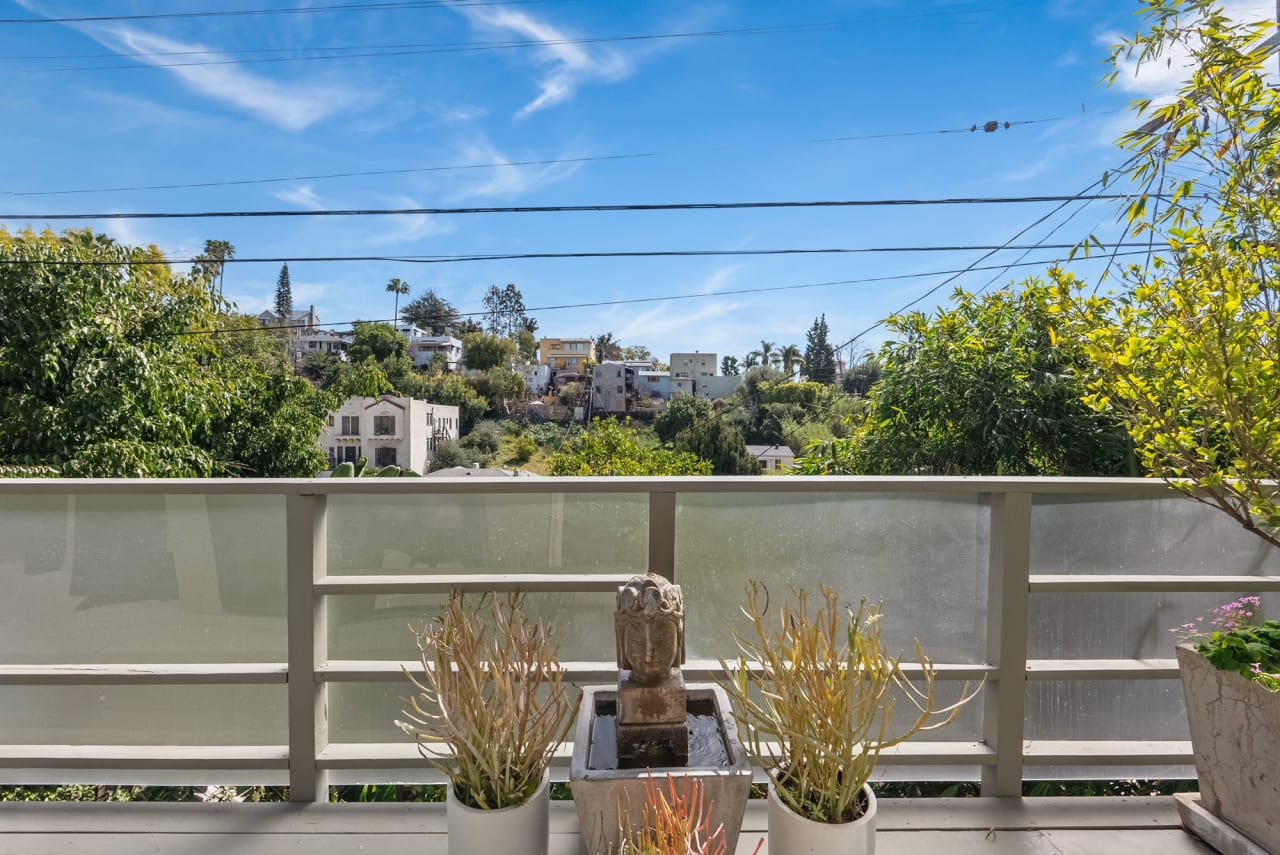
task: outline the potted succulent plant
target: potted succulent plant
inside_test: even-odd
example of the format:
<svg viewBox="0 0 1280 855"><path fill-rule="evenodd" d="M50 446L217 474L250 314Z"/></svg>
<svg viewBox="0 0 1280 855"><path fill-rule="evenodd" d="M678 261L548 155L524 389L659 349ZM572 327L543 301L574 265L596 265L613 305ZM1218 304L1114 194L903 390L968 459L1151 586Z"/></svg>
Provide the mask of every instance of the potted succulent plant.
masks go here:
<svg viewBox="0 0 1280 855"><path fill-rule="evenodd" d="M775 631L765 628L768 594L762 585L752 582L743 611L755 629L752 639L734 635L742 655L734 667L722 662L729 676L725 682L744 746L769 777L768 829L770 850L796 855L807 853L874 853L876 801L868 782L883 751L920 733L946 726L980 689L964 686L957 701L941 707L935 695L935 668L916 642L916 653L921 669L918 687L904 675L899 657L889 657L880 639L880 609L863 601L856 610L840 607L833 589L821 588L822 604L811 612L805 590L796 591L795 602L778 607ZM900 698L915 706L916 714L903 732L890 734L894 711Z"/></svg>
<svg viewBox="0 0 1280 855"><path fill-rule="evenodd" d="M674 776L668 775L665 789L651 776L645 777L645 801L640 828L623 828L622 843L616 855L726 855L728 847L723 824L711 829L712 805L706 797L702 781L681 777L679 784ZM757 853L763 845L762 839L755 849Z"/></svg>
<svg viewBox="0 0 1280 855"><path fill-rule="evenodd" d="M1208 619L1199 619L1172 630L1182 640L1176 651L1183 686L1199 784L1201 806L1269 852L1280 852L1280 773L1280 634L1280 621L1254 622L1261 598L1248 595L1214 610Z"/></svg>
<svg viewBox="0 0 1280 855"><path fill-rule="evenodd" d="M571 728L576 701L571 696L551 633L545 625L526 616L518 598L494 598L491 610L474 611L465 606L463 594L452 593L441 615L414 630L423 670L418 676L405 671L416 690L397 726L416 738L422 756L448 776L447 821L449 851L455 853L496 852L546 855L549 843L549 763Z"/></svg>

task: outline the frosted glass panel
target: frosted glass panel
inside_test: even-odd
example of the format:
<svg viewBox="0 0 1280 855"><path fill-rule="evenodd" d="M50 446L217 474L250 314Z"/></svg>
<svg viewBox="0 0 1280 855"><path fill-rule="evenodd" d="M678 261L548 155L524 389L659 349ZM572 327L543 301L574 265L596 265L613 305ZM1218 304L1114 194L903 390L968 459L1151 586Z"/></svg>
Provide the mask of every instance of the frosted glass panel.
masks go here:
<svg viewBox="0 0 1280 855"><path fill-rule="evenodd" d="M327 687L331 742L343 743L394 742L414 743L413 739L394 725L395 720L404 718L402 711L407 708L407 700L416 690L406 679L392 683L329 683Z"/></svg>
<svg viewBox="0 0 1280 855"><path fill-rule="evenodd" d="M1032 513L1032 574L1186 574L1265 575L1280 574L1280 553L1222 513L1178 494L1158 499L1139 499L1102 496L1072 496L1036 495Z"/></svg>
<svg viewBox="0 0 1280 855"><path fill-rule="evenodd" d="M732 652L731 627L746 628L739 612L748 580L763 580L775 597L787 595L794 586L815 592L820 583L832 586L844 602L855 604L862 597L885 602L884 638L893 650L911 650L912 638L917 636L931 657L940 662L975 663L985 658L989 508L975 496L900 494L823 494L691 494L678 497L676 556L676 575L685 593L688 649L691 657L718 657Z"/></svg>
<svg viewBox="0 0 1280 855"><path fill-rule="evenodd" d="M643 572L647 565L647 495L435 495L408 496L334 495L328 499L329 574L427 573L453 571L541 572L578 569L588 572Z"/></svg>
<svg viewBox="0 0 1280 855"><path fill-rule="evenodd" d="M285 661L285 499L281 496L117 495L37 496L0 496L0 661L7 664L171 662Z"/></svg>
<svg viewBox="0 0 1280 855"><path fill-rule="evenodd" d="M286 685L257 685L253 686L135 686L5 687L0 702L0 744L240 745L287 744Z"/></svg>
<svg viewBox="0 0 1280 855"><path fill-rule="evenodd" d="M327 597L329 613L329 659L410 660L417 658L418 653L410 628L440 613L447 595L344 595ZM560 656L563 661L614 659L615 640L613 623L614 595L610 593L530 593L524 599L526 613L552 626L560 643ZM468 595L468 600L480 604L480 595Z"/></svg>
<svg viewBox="0 0 1280 855"><path fill-rule="evenodd" d="M1195 594L1173 593L1041 593L1030 596L1028 656L1034 659L1172 659L1177 638L1169 630L1200 617L1209 618L1211 608L1231 601L1246 592ZM1264 614L1274 615L1280 607L1280 598L1273 593L1261 596Z"/></svg>
<svg viewBox="0 0 1280 855"><path fill-rule="evenodd" d="M1103 680L1099 681L1028 681L1026 693L1026 738L1032 740L1189 740L1190 736L1186 722L1181 683L1176 680L1133 681Z"/></svg>

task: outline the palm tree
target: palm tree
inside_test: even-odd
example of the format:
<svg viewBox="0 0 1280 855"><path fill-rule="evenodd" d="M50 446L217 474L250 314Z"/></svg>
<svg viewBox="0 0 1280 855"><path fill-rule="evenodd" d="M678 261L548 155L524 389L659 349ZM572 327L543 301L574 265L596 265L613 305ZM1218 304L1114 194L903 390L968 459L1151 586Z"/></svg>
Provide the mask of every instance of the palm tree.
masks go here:
<svg viewBox="0 0 1280 855"><path fill-rule="evenodd" d="M392 278L388 283L385 291L394 293L395 297L393 316L393 326L399 321L398 311L398 300L400 295L408 295L410 292L410 285L397 278Z"/></svg>
<svg viewBox="0 0 1280 855"><path fill-rule="evenodd" d="M752 351L745 356L742 364L744 368L749 369L760 364L759 361L759 355L757 351Z"/></svg>
<svg viewBox="0 0 1280 855"><path fill-rule="evenodd" d="M783 370L789 376L793 375L796 371L803 369L804 365L803 353L795 344L788 344L781 350L779 355Z"/></svg>
<svg viewBox="0 0 1280 855"><path fill-rule="evenodd" d="M765 366L777 365L778 358L778 353L775 349L775 343L762 340L760 349L747 354L747 359L750 364L759 364Z"/></svg>

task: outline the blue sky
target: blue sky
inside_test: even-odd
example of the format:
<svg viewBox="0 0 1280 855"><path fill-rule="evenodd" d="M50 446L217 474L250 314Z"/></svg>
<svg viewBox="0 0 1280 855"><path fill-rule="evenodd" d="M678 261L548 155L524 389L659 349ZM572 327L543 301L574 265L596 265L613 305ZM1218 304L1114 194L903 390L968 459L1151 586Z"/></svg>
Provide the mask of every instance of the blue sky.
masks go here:
<svg viewBox="0 0 1280 855"><path fill-rule="evenodd" d="M638 3L536 0L509 4L385 4L379 9L93 22L1 25L0 213L25 215L5 225L43 227L42 213L486 206L1043 195L1078 193L1124 159L1113 139L1137 123L1126 109L1130 98L1168 91L1178 69L1130 75L1110 91L1100 85L1109 44L1138 26L1136 0L817 0L802 4L687 0ZM390 277L410 282L413 297L432 287L462 311L477 311L487 285L516 283L529 307L690 294L696 299L534 312L541 336L594 336L606 331L661 356L691 349L741 356L764 341L801 345L814 317L825 312L834 343L845 341L940 283L945 275L748 294L732 291L961 269L984 253L961 251L884 254L504 261L431 265L397 262L291 263L295 307L314 304L324 323L391 316ZM211 238L232 241L240 256L429 255L1003 244L1055 205L992 206L99 222L94 226L130 243L154 243L175 257L188 257ZM338 0L0 0L0 18L41 18L334 6ZM1093 202L1062 226L1072 207L1050 218L1018 242L1072 243L1115 222L1115 204ZM229 265L225 292L247 313L270 305L279 263ZM19 194L461 166L472 168L194 188L39 195ZM783 28L769 33L576 43L565 40L762 28ZM1038 272L1032 267L969 273L955 283L972 290ZM1267 2L1231 3L1241 16L1266 17ZM990 120L1015 123L1008 130L950 133ZM652 156L523 165L517 163L639 154ZM1018 261L1023 251L1004 251L982 265ZM885 334L877 330L858 341L859 350L877 346ZM951 292L949 284L918 305L930 309ZM1062 251L1034 250L1024 261L1060 258ZM375 55L295 61L343 52Z"/></svg>

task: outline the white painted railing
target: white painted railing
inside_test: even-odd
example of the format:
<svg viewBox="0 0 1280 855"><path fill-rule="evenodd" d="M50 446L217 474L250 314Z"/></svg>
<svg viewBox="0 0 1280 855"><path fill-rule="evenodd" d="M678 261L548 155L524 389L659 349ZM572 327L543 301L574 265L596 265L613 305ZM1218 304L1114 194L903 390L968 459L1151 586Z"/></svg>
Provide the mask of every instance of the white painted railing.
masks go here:
<svg viewBox="0 0 1280 855"><path fill-rule="evenodd" d="M762 478L364 479L169 481L0 480L0 668L0 782L17 783L229 780L289 784L294 801L326 800L330 783L433 780L412 744L387 724L384 741L347 740L333 726L338 691L403 685L401 649L386 649L382 658L343 658L333 650L334 604L344 598L394 602L460 590L546 592L603 603L620 582L645 567L685 584L689 611L725 611L702 619L705 628L729 620L737 591L724 591L707 556L747 562L749 574L776 588L820 578L857 597L861 580L892 592L906 612L922 601L907 632L927 636L931 623L960 625L952 657L938 656L945 681L987 679L981 707L950 741L911 742L884 759L888 765L980 776L986 795L1017 795L1030 769L1073 767L1141 771L1190 764L1190 746L1183 735L1147 731L1140 722L1119 738L1035 738L1041 698L1070 718L1075 687L1112 686L1119 698L1150 682L1177 679L1171 646L1145 638L1135 656L1051 658L1030 654L1051 644L1033 624L1037 614L1051 615L1045 624L1078 632L1089 650L1092 636L1124 635L1131 626L1070 624L1080 595L1174 595L1140 611L1146 622L1181 621L1192 600L1181 595L1280 591L1279 563L1245 533L1155 481L1128 479L766 477ZM161 538L176 574L182 624L165 631L196 633L200 587L244 557L220 560L209 522L215 504L233 514L239 502L259 508L267 542L282 517L285 641L276 661L229 661L221 648L197 662L164 661L162 640L150 661L51 661L38 645L20 644L43 606L34 591L63 591L48 576L93 564L85 520L122 520L126 551L131 531ZM68 726L58 741L24 741L9 712L58 717L75 689L98 688L106 711L112 687L231 687L247 690L283 686L283 728L287 740L253 744L200 744L198 726L179 745L138 733L131 743L84 743ZM401 502L412 505L404 518L421 522L445 506L456 513L448 529L422 544L482 535L483 548L468 540L455 567L414 568L408 528L375 535L382 559L330 573L331 557L367 502L371 523ZM565 502L616 502L601 519L641 531L595 553L612 532L566 519ZM577 682L609 682L617 676L609 644L567 664ZM546 515L530 559L497 556L526 530L506 523L531 507ZM77 607L41 624L42 631L112 635L124 627L81 623L84 614L109 611ZM733 653L728 644L689 652L688 679L711 679L720 670L715 657ZM854 562L845 553L880 529L897 531L889 545L873 544ZM1146 526L1174 546L1129 542L1124 532ZM163 515L129 514L134 501L163 501ZM243 713L252 721L279 716L270 700ZM931 568L926 579L904 574L912 557ZM334 503L341 503L344 534L333 534ZM92 604L113 602L107 578ZM751 564L756 552L767 552L773 568ZM893 591L896 567L903 567L906 589ZM244 631L274 625L250 618ZM64 596L77 597L74 571ZM252 582L270 588L271 571Z"/></svg>

